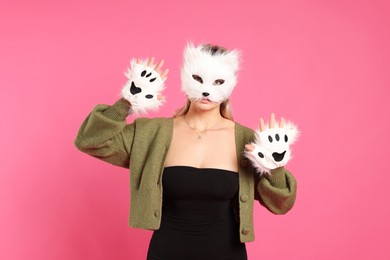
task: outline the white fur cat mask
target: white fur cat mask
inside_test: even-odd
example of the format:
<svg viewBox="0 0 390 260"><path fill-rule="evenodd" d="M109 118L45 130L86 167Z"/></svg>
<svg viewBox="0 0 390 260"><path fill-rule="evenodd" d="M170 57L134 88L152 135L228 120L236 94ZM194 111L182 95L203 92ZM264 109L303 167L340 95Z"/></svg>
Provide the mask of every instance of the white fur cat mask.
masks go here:
<svg viewBox="0 0 390 260"><path fill-rule="evenodd" d="M213 102L221 103L229 98L237 82L237 72L239 68L239 52L235 50L223 52L223 53L217 52L213 53L212 51L205 49L205 45L200 45L196 47L190 42L184 50L184 63L181 72L182 88L190 100L200 100L203 98L207 98Z"/></svg>

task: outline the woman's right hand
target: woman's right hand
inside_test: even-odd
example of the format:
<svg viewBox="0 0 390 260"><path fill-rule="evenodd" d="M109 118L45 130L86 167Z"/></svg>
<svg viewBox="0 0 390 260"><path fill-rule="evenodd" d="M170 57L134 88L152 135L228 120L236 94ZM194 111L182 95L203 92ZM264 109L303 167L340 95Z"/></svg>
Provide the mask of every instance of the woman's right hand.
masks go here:
<svg viewBox="0 0 390 260"><path fill-rule="evenodd" d="M133 112L137 114L142 113L147 113L148 110L157 110L165 100L165 98L161 93L164 88L164 83L167 77L169 69L161 70L165 60L160 60L156 65L154 62L154 58L149 58L145 60L136 59L131 61L131 67L125 75L128 79L128 81L122 90L122 97L130 102Z"/></svg>
<svg viewBox="0 0 390 260"><path fill-rule="evenodd" d="M163 59L161 60L156 64L154 62L154 57L152 57L147 59L146 58L145 62L147 65L149 67L153 69L158 73L159 73L162 79L165 80L169 71L169 69L165 69L164 71L161 69L165 61ZM143 61L137 58L136 63L140 64L144 62Z"/></svg>
<svg viewBox="0 0 390 260"><path fill-rule="evenodd" d="M159 61L159 62L155 64L154 62L155 58L154 57L150 57L145 60L145 62L147 65L149 67L155 70L159 74L163 81L166 79L169 72L169 69L162 70L162 67L165 61L163 59ZM160 100L165 100L165 96L159 94L157 98ZM143 63L143 61L139 59L136 59L136 63L141 64Z"/></svg>

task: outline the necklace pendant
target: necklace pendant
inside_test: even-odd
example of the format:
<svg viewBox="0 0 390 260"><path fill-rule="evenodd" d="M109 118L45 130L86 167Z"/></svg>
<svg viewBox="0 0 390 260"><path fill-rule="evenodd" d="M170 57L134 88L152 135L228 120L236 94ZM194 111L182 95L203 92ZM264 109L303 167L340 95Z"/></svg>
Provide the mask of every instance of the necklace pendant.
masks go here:
<svg viewBox="0 0 390 260"><path fill-rule="evenodd" d="M200 135L196 138L199 140L201 140L201 136Z"/></svg>

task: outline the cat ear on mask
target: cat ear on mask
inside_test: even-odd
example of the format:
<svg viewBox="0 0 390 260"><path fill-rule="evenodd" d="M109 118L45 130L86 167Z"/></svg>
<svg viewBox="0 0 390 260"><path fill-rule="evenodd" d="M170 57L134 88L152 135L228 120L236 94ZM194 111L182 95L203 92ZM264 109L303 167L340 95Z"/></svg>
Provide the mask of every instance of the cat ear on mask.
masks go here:
<svg viewBox="0 0 390 260"><path fill-rule="evenodd" d="M230 51L229 51L225 54L224 55L223 53L225 62L229 65L229 67L233 68L233 69L236 74L239 69L240 56L240 52L237 50L232 50Z"/></svg>
<svg viewBox="0 0 390 260"><path fill-rule="evenodd" d="M216 56L220 56L223 61L231 68L236 72L239 70L240 56L240 51L236 50L226 50L228 51L215 55ZM197 58L201 58L203 54L208 52L201 49L205 46L201 44L196 47L192 42L188 42L184 50L184 57L185 61L197 60Z"/></svg>
<svg viewBox="0 0 390 260"><path fill-rule="evenodd" d="M184 60L188 62L189 61L193 58L195 58L198 51L197 46L196 48L192 42L188 42L184 50Z"/></svg>

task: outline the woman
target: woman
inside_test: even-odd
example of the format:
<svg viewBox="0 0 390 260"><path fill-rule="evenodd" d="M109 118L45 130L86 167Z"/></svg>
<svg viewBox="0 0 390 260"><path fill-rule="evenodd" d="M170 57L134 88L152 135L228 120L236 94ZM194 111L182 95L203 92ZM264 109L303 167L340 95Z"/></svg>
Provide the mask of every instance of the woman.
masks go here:
<svg viewBox="0 0 390 260"><path fill-rule="evenodd" d="M122 90L122 98L112 106L98 105L83 123L74 144L82 151L110 163L130 169L131 195L130 219L129 226L154 230L148 251L148 259L222 259L247 260L245 242L254 241L253 226L253 203L255 199L275 214L283 214L290 210L295 201L296 187L295 179L284 167L290 156L289 144L293 142L296 136L295 127L285 124L283 118L278 125L272 113L269 128L260 118L260 128L255 136L254 131L234 122L231 115L229 98L236 83L236 76L238 68L238 52L211 45L200 45L196 47L189 43L184 52L184 64L182 70L182 86L188 99L185 107L179 110L173 118L136 119L132 124L125 124L130 111L141 113L160 107L164 99L161 93L168 70L162 71L163 60L155 65L153 59L132 61L132 66L127 75L129 80ZM254 168L262 174L256 174Z"/></svg>

